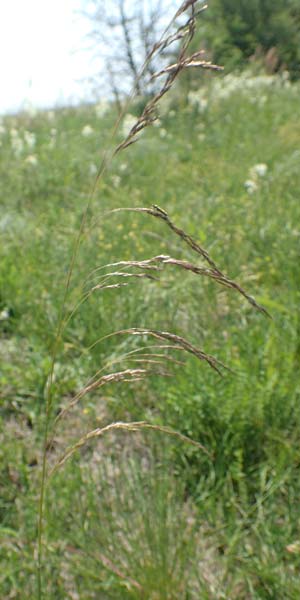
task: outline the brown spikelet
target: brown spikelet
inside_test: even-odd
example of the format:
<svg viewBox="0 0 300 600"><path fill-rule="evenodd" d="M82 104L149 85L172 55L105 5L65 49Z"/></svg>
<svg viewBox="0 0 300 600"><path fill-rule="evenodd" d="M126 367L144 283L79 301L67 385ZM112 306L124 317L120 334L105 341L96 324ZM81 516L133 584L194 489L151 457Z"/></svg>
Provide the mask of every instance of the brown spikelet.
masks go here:
<svg viewBox="0 0 300 600"><path fill-rule="evenodd" d="M157 111L160 100L169 92L180 73L186 69L193 68L201 68L216 71L223 70L221 67L203 59L203 51L199 50L188 57L186 53L194 36L196 23L196 16L207 7L202 5L200 9L196 11L196 5L199 0L188 0L182 4L176 13L172 22L174 24L178 17L190 11L186 16L187 19L184 25L178 25L175 33L163 35L161 40L153 47L149 60L152 60L157 53L161 53L164 49L172 44L181 40L181 44L178 54L176 62L165 67L152 75L151 80L152 81L165 75L165 79L160 89L149 101L124 140L115 148L114 155L127 148L138 141L138 134L142 132L146 127L150 126L157 120L158 116Z"/></svg>
<svg viewBox="0 0 300 600"><path fill-rule="evenodd" d="M140 265L147 263L150 267L151 262L160 262L166 264L172 264L199 275L203 275L212 278L223 286L237 290L254 308L271 318L267 310L256 302L254 298L250 295L236 282L224 275L205 249L188 234L182 229L176 226L169 217L167 212L158 206L154 205L150 208L125 208L115 209L111 212L131 211L148 214L165 222L169 228L195 252L199 255L210 265L210 269L204 269L186 261L175 259L169 256L161 255L147 261L140 262Z"/></svg>
<svg viewBox="0 0 300 600"><path fill-rule="evenodd" d="M223 368L230 371L222 362L193 345L181 336L165 331L161 331L153 329L135 328L130 328L128 329L120 330L107 335L102 338L98 341L103 341L111 337L118 335L150 336L160 340L166 340L171 342L171 348L176 349L180 348L180 349L193 355L200 360L205 362L220 375L222 375L220 368Z"/></svg>
<svg viewBox="0 0 300 600"><path fill-rule="evenodd" d="M143 429L156 431L173 436L184 442L188 443L200 449L208 456L212 459L212 456L208 450L200 443L182 434L167 427L148 423L144 421L139 421L137 422L131 422L127 423L121 422L115 422L101 428L97 428L87 433L82 437L73 445L67 449L65 453L60 457L50 472L48 477L48 481L58 470L62 466L63 466L72 455L84 446L91 440L99 437L113 430L123 430L133 432Z"/></svg>
<svg viewBox="0 0 300 600"><path fill-rule="evenodd" d="M117 383L123 381L134 381L139 380L145 377L149 372L145 369L127 369L125 370L108 374L96 379L79 391L76 395L61 411L55 419L55 423L57 422L67 414L85 395L110 383Z"/></svg>
<svg viewBox="0 0 300 600"><path fill-rule="evenodd" d="M182 70L182 69L199 67L212 70L219 71L223 68L219 66L208 61L203 60L199 60L203 54L203 50L195 53L189 57L185 58L180 64L176 63L172 64L153 74L152 78L153 80L163 75L171 73L175 71Z"/></svg>

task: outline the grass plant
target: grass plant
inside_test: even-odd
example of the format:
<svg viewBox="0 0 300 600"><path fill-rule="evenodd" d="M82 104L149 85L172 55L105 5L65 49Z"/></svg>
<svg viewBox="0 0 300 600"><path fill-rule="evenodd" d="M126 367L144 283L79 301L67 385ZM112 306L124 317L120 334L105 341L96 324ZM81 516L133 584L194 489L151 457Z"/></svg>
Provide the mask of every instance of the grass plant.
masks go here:
<svg viewBox="0 0 300 600"><path fill-rule="evenodd" d="M90 198L83 213L68 269L53 348L51 354L51 362L46 391L45 423L44 432L44 446L42 457L38 526L37 566L38 598L44 597L42 572L43 566L43 556L44 508L47 478L47 454L52 445L50 430L55 397L54 392L54 373L58 350L66 319L66 306L78 252L86 226L89 208L96 189L96 185L102 178L114 155L123 151L134 143L138 141L138 134L157 120L157 107L160 101L173 86L179 74L187 68L196 67L218 70L217 66L199 58L203 57L201 51L188 56L187 52L194 35L196 22L196 10L197 0L182 3L160 39L150 52L135 83L135 88L138 88L139 78L143 73L144 68L154 56L180 40L178 57L175 63L154 74L151 79L165 76L162 86L158 88L158 92L146 103L141 115L130 128L124 139L113 152L105 152L93 186ZM83 435L59 458L50 475L58 468L62 466L73 453L94 438L101 436L112 429L116 430L121 429L133 431L139 428L149 428L166 433L172 433L168 428L141 422L131 422L127 423L113 423L104 427L94 429ZM154 336L158 340L167 341L205 361L219 373L218 361L211 356L198 349L182 337L168 332L149 329L139 330L135 328L125 332L134 335ZM146 212L164 219L172 229L207 260L216 269L209 274L219 280L223 279L222 283L236 288L249 298L247 294L236 284L225 278L205 252L186 234L174 226L168 217L167 213L155 205L154 210ZM117 120L112 133L112 141L120 121L125 112L125 108ZM177 25L177 19L186 15L186 21L184 25ZM178 266L195 270L192 266L176 261ZM91 387L89 383L81 395L88 393ZM175 32L169 34L169 30L175 24ZM138 380L142 373L141 369L137 375ZM74 403L73 399L69 405L69 410ZM199 448L203 448L202 444L195 443ZM198 274L205 272L198 268ZM143 376L148 373L144 368ZM162 375L161 370L155 372ZM90 131L85 127L84 132ZM94 286L91 291L96 291ZM210 271L206 270L207 276ZM36 162L31 159L31 163ZM250 301L255 304L255 300Z"/></svg>
<svg viewBox="0 0 300 600"><path fill-rule="evenodd" d="M168 109L162 107L159 127L148 128L136 144L117 135L115 149L124 144L95 188L84 226L80 226L82 209L95 176L98 149L115 117L113 111L100 121L92 107L7 118L3 121L1 175L3 245L1 249L1 453L1 595L6 598L31 598L36 596L36 508L45 402L48 396L47 472L53 471L46 494L44 543L47 554L43 571L44 598L172 598L186 592L186 598L297 598L299 586L299 387L297 369L299 354L299 255L298 88L279 77L249 86L249 95L225 79L206 81L198 103L178 99L176 87L172 88ZM62 290L79 228L83 228L76 250L76 261L67 294ZM35 134L37 144L16 156L16 136L26 144L24 130ZM274 319L264 319L253 307L252 293L259 290L256 304L271 312ZM222 369L223 377L199 364L199 359ZM252 168L262 163L267 167L264 176ZM36 156L37 162L26 162L26 152ZM48 358L55 343L55 366ZM56 326L60 318L63 326L58 337ZM183 442L184 437L195 441L197 446ZM93 132L82 135L87 123ZM156 439L158 449L149 452Z"/></svg>

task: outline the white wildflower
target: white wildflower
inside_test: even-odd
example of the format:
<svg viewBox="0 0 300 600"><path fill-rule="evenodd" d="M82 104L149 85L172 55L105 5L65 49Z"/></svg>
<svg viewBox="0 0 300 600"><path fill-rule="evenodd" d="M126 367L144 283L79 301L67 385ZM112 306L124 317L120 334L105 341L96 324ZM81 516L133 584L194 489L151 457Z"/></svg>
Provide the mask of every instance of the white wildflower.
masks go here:
<svg viewBox="0 0 300 600"><path fill-rule="evenodd" d="M266 175L268 168L266 164L262 163L259 163L255 165L250 169L249 173L251 178L255 179L256 176L260 177L264 177Z"/></svg>
<svg viewBox="0 0 300 600"><path fill-rule="evenodd" d="M285 70L280 74L281 82L282 80L283 87L289 87L291 86L290 75L288 71L286 70Z"/></svg>
<svg viewBox="0 0 300 600"><path fill-rule="evenodd" d="M113 186L116 188L118 188L121 182L121 177L118 175L112 175L111 179L112 181Z"/></svg>
<svg viewBox="0 0 300 600"><path fill-rule="evenodd" d="M258 100L258 105L261 107L265 105L267 101L267 96L265 95L261 96L260 96Z"/></svg>
<svg viewBox="0 0 300 600"><path fill-rule="evenodd" d="M94 132L94 129L88 124L84 126L81 132L81 133L83 137L87 137L91 136Z"/></svg>
<svg viewBox="0 0 300 600"><path fill-rule="evenodd" d="M203 92L201 91L190 91L188 95L188 100L189 104L195 107L197 107L200 112L204 112L207 107L208 103L208 99L203 96Z"/></svg>
<svg viewBox="0 0 300 600"><path fill-rule="evenodd" d="M133 128L137 121L136 117L129 113L125 115L122 126L122 134L124 138L127 138L132 128Z"/></svg>
<svg viewBox="0 0 300 600"><path fill-rule="evenodd" d="M55 112L52 110L51 110L47 112L47 117L49 122L53 122L55 119Z"/></svg>
<svg viewBox="0 0 300 600"><path fill-rule="evenodd" d="M9 315L9 310L6 306L0 313L0 321L3 321L9 319L10 313Z"/></svg>
<svg viewBox="0 0 300 600"><path fill-rule="evenodd" d="M248 194L252 195L254 193L258 190L258 186L256 182L257 181L254 181L249 179L245 181L244 185L248 193Z"/></svg>
<svg viewBox="0 0 300 600"><path fill-rule="evenodd" d="M19 137L19 135L18 131L14 128L13 127L10 131L11 142L11 146L14 153L16 157L19 157L22 153L24 148L24 144L23 140Z"/></svg>
<svg viewBox="0 0 300 600"><path fill-rule="evenodd" d="M30 149L34 148L34 147L36 143L36 137L34 133L29 131L26 131L25 129L24 135L24 139L26 144Z"/></svg>
<svg viewBox="0 0 300 600"><path fill-rule="evenodd" d="M33 105L31 101L27 99L24 103L24 111L31 117L35 117L37 114L37 108Z"/></svg>
<svg viewBox="0 0 300 600"><path fill-rule="evenodd" d="M166 137L167 136L167 132L166 130L162 128L161 130L160 128L159 135L162 139Z"/></svg>
<svg viewBox="0 0 300 600"><path fill-rule="evenodd" d="M204 112L206 109L208 105L208 100L206 98L202 97L203 98L200 98L198 103L198 107L201 112Z"/></svg>
<svg viewBox="0 0 300 600"><path fill-rule="evenodd" d="M199 92L191 91L188 94L187 99L189 104L193 105L197 105L198 103Z"/></svg>
<svg viewBox="0 0 300 600"><path fill-rule="evenodd" d="M57 129L55 128L51 128L50 133L50 139L48 145L49 149L53 150L55 148L56 142Z"/></svg>
<svg viewBox="0 0 300 600"><path fill-rule="evenodd" d="M95 111L97 118L101 119L102 118L104 117L108 109L109 105L107 101L100 101L99 103L95 105Z"/></svg>
<svg viewBox="0 0 300 600"><path fill-rule="evenodd" d="M89 166L89 173L91 177L95 176L97 174L98 170L98 169L95 163L91 163Z"/></svg>
<svg viewBox="0 0 300 600"><path fill-rule="evenodd" d="M121 163L119 167L119 169L121 172L125 172L126 171L128 167L127 163Z"/></svg>
<svg viewBox="0 0 300 600"><path fill-rule="evenodd" d="M26 159L25 158L25 163L32 166L37 166L38 162L37 156L35 155L28 155Z"/></svg>
<svg viewBox="0 0 300 600"><path fill-rule="evenodd" d="M219 101L226 100L237 93L243 95L247 101L262 107L268 99L268 90L272 88L281 88L289 86L290 83L288 75L261 75L255 76L249 71L245 71L240 75L229 74L223 77L217 78L212 81L211 85L205 87L200 90L194 90L189 92L188 97L189 104L193 106L198 106L198 109L203 112L206 108L208 103L208 98L210 104L214 104Z"/></svg>

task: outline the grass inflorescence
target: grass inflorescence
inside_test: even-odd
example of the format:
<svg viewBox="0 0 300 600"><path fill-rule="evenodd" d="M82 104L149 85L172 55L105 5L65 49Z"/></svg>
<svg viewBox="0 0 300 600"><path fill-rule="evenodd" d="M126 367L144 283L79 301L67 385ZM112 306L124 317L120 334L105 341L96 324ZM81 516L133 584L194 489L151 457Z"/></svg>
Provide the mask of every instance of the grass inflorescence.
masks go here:
<svg viewBox="0 0 300 600"><path fill-rule="evenodd" d="M59 313L57 329L51 355L51 360L46 391L45 423L44 430L44 446L42 456L38 525L37 561L38 599L43 597L43 582L44 510L47 476L47 450L52 447L51 421L55 399L54 380L58 349L66 321L66 308L79 249L85 228L91 203L96 191L96 187L105 174L113 157L138 141L137 135L157 120L157 108L161 100L171 89L180 73L187 68L196 67L218 70L218 67L204 60L199 60L202 53L197 51L188 57L187 52L194 36L196 20L196 8L197 0L183 3L162 35L161 39L151 50L141 70L141 75L146 64L153 59L156 53L180 40L178 56L175 64L166 67L153 77L166 76L161 86L155 94L146 104L141 114L130 129L124 140L112 152L108 149L104 153L89 199L81 219L78 233L75 240L66 278L63 296ZM154 330L142 330L132 329L127 332L134 335L141 333L153 336L158 339L173 342L185 350L204 360L219 373L218 361L211 356L199 350L182 337L171 333ZM73 445L58 461L57 466L61 466L77 449L85 445L90 439L101 435L112 428L135 430L137 423L115 423L102 428L98 428L87 433L77 441ZM132 97L131 95L112 130L111 143L112 143L120 121ZM176 19L186 14L186 22L183 29L181 25L176 29ZM155 207L157 213L167 219L170 227L178 233L164 211ZM159 427L140 422L138 426L147 427ZM175 32L169 37L169 29L175 26ZM84 127L84 136L92 130ZM182 231L180 236L190 239ZM138 86L139 75L134 86ZM120 284L111 284L115 287L120 287ZM73 408L74 401L68 407ZM159 429L167 433L167 429ZM85 390L88 394L89 386Z"/></svg>

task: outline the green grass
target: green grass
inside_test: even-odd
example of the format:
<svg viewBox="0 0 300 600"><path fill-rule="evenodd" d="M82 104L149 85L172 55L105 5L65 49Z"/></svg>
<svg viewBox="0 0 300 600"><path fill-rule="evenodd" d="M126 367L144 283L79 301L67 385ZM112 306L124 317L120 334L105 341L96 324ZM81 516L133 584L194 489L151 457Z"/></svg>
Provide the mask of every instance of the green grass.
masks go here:
<svg viewBox="0 0 300 600"><path fill-rule="evenodd" d="M235 371L220 378L191 356L185 366L172 367L172 379L153 376L146 382L108 386L86 398L56 432L53 458L84 431L112 421L145 419L170 426L200 442L214 455L212 461L193 447L169 439L164 454L160 434L120 434L90 445L55 476L50 484L47 505L47 541L46 598L110 598L297 599L300 583L298 546L290 546L300 539L299 464L300 387L299 382L300 179L299 162L299 89L277 85L258 92L266 98L261 105L239 90L222 100L207 91L210 101L203 113L189 105L179 106L177 98L161 118L161 127L145 131L139 143L120 155L97 191L88 215L88 231L81 244L68 302L70 311L77 302L87 275L96 267L119 260L144 259L161 253L190 259L190 253L162 222L131 212L108 214L111 208L157 204L167 210L173 221L201 242L226 274L240 282L272 315L272 320L254 311L239 295L206 280L168 268L157 282L139 281L127 287L93 294L68 323L59 346L54 385L56 409L65 404L103 364L134 348L135 341L122 336L91 345L111 331L132 326L173 330L219 358ZM5 117L3 124L0 167L1 229L0 268L0 389L1 425L0 477L1 555L0 596L6 598L32 598L35 594L36 515L43 420L50 357L72 246L94 178L93 172L115 116L111 114L100 120L92 107L56 110L55 115ZM11 147L11 128L35 132L36 146L16 157ZM260 162L268 166L266 175L257 179L258 189L250 195L244 186L251 168ZM189 579L184 592L177 587L180 572ZM87 123L94 129L88 138L80 133ZM36 166L24 161L29 154L38 157ZM148 461L148 448L156 442L153 460ZM122 475L109 475L119 461ZM170 568L176 547L178 570ZM49 146L52 128L56 128L55 141ZM183 543L191 522L190 542ZM169 498L172 511L166 513Z"/></svg>

